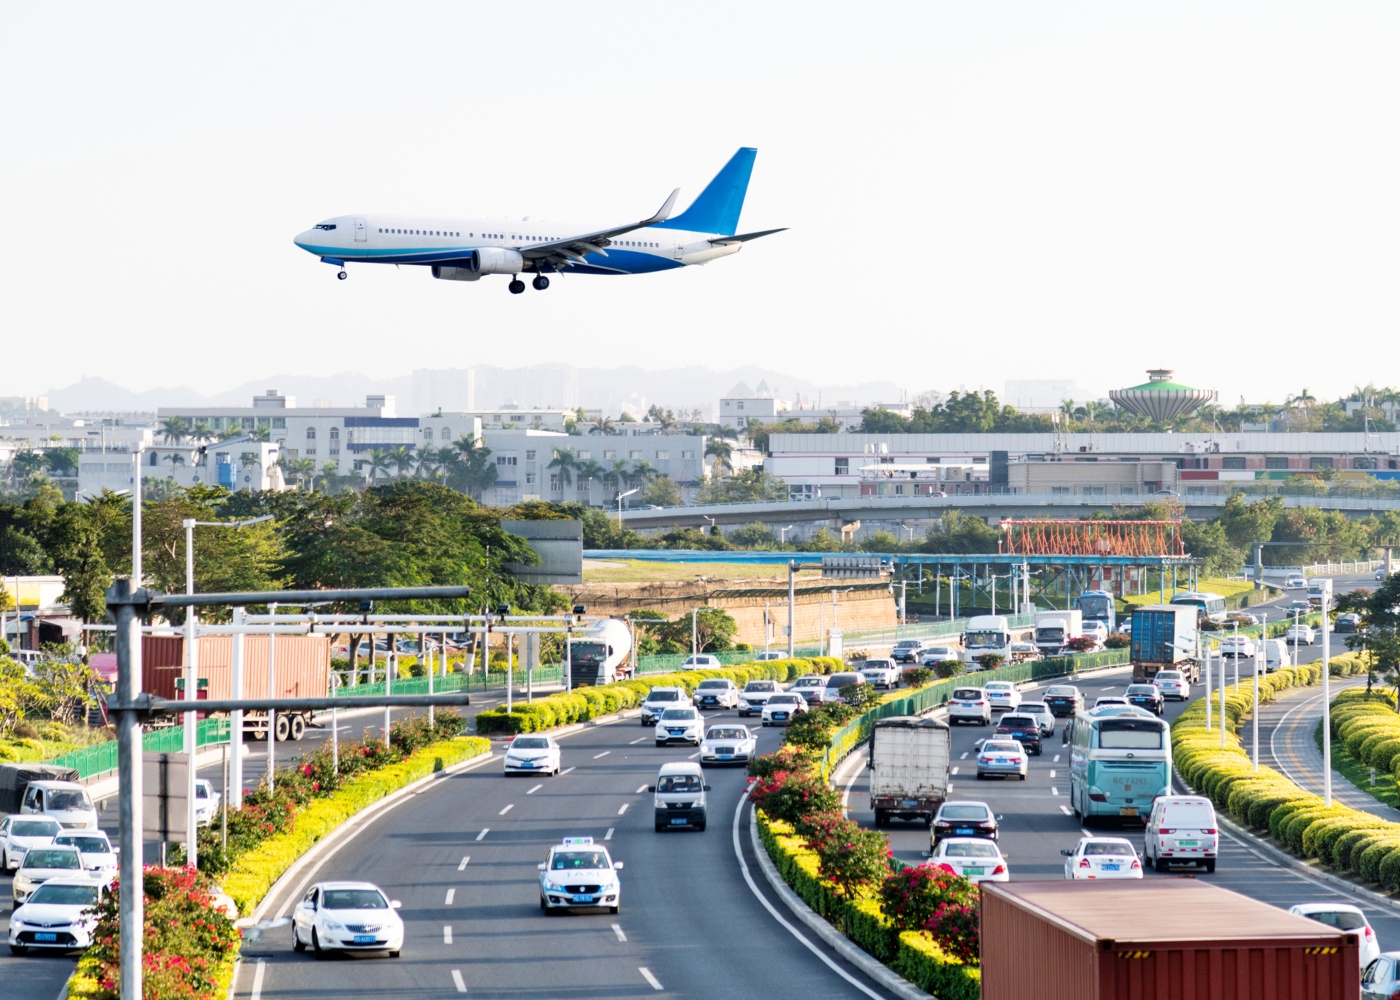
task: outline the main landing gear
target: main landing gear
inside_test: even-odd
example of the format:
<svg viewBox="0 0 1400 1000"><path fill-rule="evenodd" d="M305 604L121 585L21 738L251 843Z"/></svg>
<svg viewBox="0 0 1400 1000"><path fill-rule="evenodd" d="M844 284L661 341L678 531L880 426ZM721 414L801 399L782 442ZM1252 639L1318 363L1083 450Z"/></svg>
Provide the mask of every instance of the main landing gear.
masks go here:
<svg viewBox="0 0 1400 1000"><path fill-rule="evenodd" d="M342 269L338 272L337 277L340 280L345 280L348 276L346 271Z"/></svg>
<svg viewBox="0 0 1400 1000"><path fill-rule="evenodd" d="M536 275L532 282L532 286L534 289L542 291L548 288L550 283L548 278L544 275Z"/></svg>
<svg viewBox="0 0 1400 1000"><path fill-rule="evenodd" d="M525 284L517 278L513 278L509 283L508 288L511 294L521 294L525 289Z"/></svg>

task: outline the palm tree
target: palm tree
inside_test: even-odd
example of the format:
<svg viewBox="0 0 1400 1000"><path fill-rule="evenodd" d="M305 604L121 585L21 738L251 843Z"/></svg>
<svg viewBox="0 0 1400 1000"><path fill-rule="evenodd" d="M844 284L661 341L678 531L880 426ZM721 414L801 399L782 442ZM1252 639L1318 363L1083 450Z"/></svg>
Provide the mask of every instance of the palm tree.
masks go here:
<svg viewBox="0 0 1400 1000"><path fill-rule="evenodd" d="M186 464L185 456L181 453L176 452L172 452L163 456L163 460L170 462L173 471L175 467L182 466Z"/></svg>
<svg viewBox="0 0 1400 1000"><path fill-rule="evenodd" d="M620 494L624 491L628 476L628 463L624 460L614 460L608 472L608 474L616 478L617 484L617 488L616 492Z"/></svg>
<svg viewBox="0 0 1400 1000"><path fill-rule="evenodd" d="M602 417L596 424L596 432L603 435L612 435L615 431L615 421L609 417Z"/></svg>
<svg viewBox="0 0 1400 1000"><path fill-rule="evenodd" d="M196 424L190 432L190 437L196 444L215 440L216 435L213 429L207 422L202 421Z"/></svg>
<svg viewBox="0 0 1400 1000"><path fill-rule="evenodd" d="M379 472L387 473L389 469L394 463L389 452L383 449L373 449L368 453L369 467L369 477L371 486L376 484Z"/></svg>
<svg viewBox="0 0 1400 1000"><path fill-rule="evenodd" d="M559 491L562 496L565 486L573 482L573 473L578 464L571 449L557 449L552 459L548 464L547 469L556 470L556 477Z"/></svg>
<svg viewBox="0 0 1400 1000"><path fill-rule="evenodd" d="M719 438L711 438L706 444L704 455L715 459L713 465L717 470L732 471L732 447L729 442Z"/></svg>
<svg viewBox="0 0 1400 1000"><path fill-rule="evenodd" d="M640 487L644 487L652 478L658 475L658 470L648 462L644 460L636 462L630 473L629 480Z"/></svg>
<svg viewBox="0 0 1400 1000"><path fill-rule="evenodd" d="M247 435L250 440L257 442L266 442L270 441L271 435L271 430L269 426L265 425L260 425L250 430Z"/></svg>
<svg viewBox="0 0 1400 1000"><path fill-rule="evenodd" d="M403 478L411 474L415 465L416 461L413 451L409 448L404 446L397 446L389 452L388 459L394 465L396 474L399 478Z"/></svg>
<svg viewBox="0 0 1400 1000"><path fill-rule="evenodd" d="M484 493L497 479L498 471L496 463L491 458L491 451L482 440L463 435L453 446L459 455L452 464L451 484L480 500Z"/></svg>
<svg viewBox="0 0 1400 1000"><path fill-rule="evenodd" d="M240 458L240 466L242 470L247 470L255 466L261 468L261 460L258 452L244 452ZM261 473L258 480L261 481Z"/></svg>
<svg viewBox="0 0 1400 1000"><path fill-rule="evenodd" d="M163 419L161 426L162 434L167 442L177 445L190 435L190 423L187 418L178 415Z"/></svg>
<svg viewBox="0 0 1400 1000"><path fill-rule="evenodd" d="M578 464L576 468L579 485L579 494L591 495L591 484L594 479L602 479L607 473L607 468L591 459Z"/></svg>

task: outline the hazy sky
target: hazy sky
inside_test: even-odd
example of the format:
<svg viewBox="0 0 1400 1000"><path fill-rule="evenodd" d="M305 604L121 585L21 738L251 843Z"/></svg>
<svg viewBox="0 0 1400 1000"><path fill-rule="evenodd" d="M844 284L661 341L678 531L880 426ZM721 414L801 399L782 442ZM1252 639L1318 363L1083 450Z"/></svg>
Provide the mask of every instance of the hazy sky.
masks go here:
<svg viewBox="0 0 1400 1000"><path fill-rule="evenodd" d="M0 308L4 308L0 394L33 393L98 374L136 389L186 384L211 392L276 372L401 374L416 368L567 360L585 366L757 363L827 384L888 377L914 391L1054 376L1099 389L1142 382L1146 367L1176 367L1180 381L1261 402L1306 387L1325 397L1367 381L1400 383L1395 367L1400 6L1378 3L1210 3L624 4L7 4L0 11ZM679 184L684 206L740 144L760 149L741 228L792 227L711 265L643 277L561 277L547 292L510 296L501 277L470 284L433 281L425 269L353 266L347 282L290 242L320 218L357 212L476 214L608 224L646 216Z"/></svg>

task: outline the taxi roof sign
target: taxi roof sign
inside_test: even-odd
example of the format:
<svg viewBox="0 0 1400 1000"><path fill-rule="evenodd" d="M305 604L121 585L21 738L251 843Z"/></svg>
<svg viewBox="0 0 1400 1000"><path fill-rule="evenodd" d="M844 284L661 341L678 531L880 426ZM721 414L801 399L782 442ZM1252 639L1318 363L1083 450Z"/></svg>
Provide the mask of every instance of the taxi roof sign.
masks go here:
<svg viewBox="0 0 1400 1000"><path fill-rule="evenodd" d="M567 847L572 846L591 846L594 841L590 835L589 837L567 837L563 838L562 845Z"/></svg>

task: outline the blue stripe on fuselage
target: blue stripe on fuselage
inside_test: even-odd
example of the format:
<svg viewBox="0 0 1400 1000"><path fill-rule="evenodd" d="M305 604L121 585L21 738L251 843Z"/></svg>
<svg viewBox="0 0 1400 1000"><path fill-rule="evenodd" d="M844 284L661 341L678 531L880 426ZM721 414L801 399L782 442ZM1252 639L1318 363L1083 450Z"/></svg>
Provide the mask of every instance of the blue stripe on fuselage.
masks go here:
<svg viewBox="0 0 1400 1000"><path fill-rule="evenodd" d="M409 249L386 249L328 247L306 244L296 244L315 256L332 257L349 262L422 265L461 263L472 250L485 248L480 246ZM606 257L595 253L585 254L583 263L569 263L564 270L577 273L608 274L631 274L650 273L685 266L681 261L653 254L615 248L610 248Z"/></svg>

